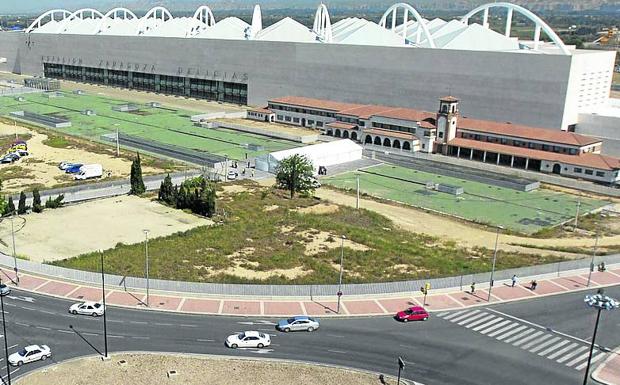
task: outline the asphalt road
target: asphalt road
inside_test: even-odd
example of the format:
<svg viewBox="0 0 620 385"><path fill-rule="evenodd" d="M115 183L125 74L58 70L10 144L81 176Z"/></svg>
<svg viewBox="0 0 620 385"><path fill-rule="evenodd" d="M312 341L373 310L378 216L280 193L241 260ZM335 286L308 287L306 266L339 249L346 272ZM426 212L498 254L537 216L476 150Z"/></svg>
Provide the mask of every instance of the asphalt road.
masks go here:
<svg viewBox="0 0 620 385"><path fill-rule="evenodd" d="M403 377L426 385L533 384L565 385L581 383L583 372L544 358L520 348L488 337L434 314L428 322L399 323L388 317L341 319L321 319L321 329L313 333L279 333L273 327L274 319L192 315L134 310L108 307L108 343L110 351L158 351L290 359L347 366L396 375L398 355L407 363ZM11 353L28 344L48 344L53 352L52 362L103 351L103 319L71 315L66 311L72 302L15 290L5 301L8 341ZM584 292L483 308L479 311L497 311L525 322L532 322L584 340L591 337L595 313L583 304ZM231 350L222 344L227 335L244 330L258 330L272 334L272 346L266 349ZM620 313L604 314L599 331L600 338L610 347L620 346L620 335L616 332L620 323ZM14 378L50 362L12 368ZM620 286L606 290L611 295L620 298ZM0 369L6 376L5 360L1 360Z"/></svg>

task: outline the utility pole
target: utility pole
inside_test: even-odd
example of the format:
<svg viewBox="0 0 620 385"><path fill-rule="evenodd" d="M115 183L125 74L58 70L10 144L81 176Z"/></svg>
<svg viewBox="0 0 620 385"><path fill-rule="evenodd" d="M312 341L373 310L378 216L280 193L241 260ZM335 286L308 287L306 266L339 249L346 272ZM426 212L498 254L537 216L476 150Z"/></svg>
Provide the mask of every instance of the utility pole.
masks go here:
<svg viewBox="0 0 620 385"><path fill-rule="evenodd" d="M577 202L576 211L575 219L574 222L573 231L577 231L576 230L578 224L578 220L580 209L580 204L581 206L580 198Z"/></svg>
<svg viewBox="0 0 620 385"><path fill-rule="evenodd" d="M12 239L13 252L14 264L14 270L17 284L19 285L19 280L17 263L16 250L15 240L14 223L14 218L15 212L11 213L11 219Z"/></svg>
<svg viewBox="0 0 620 385"><path fill-rule="evenodd" d="M405 367L405 363L403 359L400 357L398 357L398 365L399 365L397 381L397 385L400 385L401 371L404 371Z"/></svg>
<svg viewBox="0 0 620 385"><path fill-rule="evenodd" d="M104 358L108 358L108 351L107 328L107 318L106 313L107 315L106 300L105 284L104 263L104 259L103 250L100 250L101 266L102 288L102 299L104 311L103 313L104 343L104 348L105 354Z"/></svg>
<svg viewBox="0 0 620 385"><path fill-rule="evenodd" d="M337 312L339 315L342 293L341 286L342 288L343 268L344 246L344 240L347 238L343 235L342 234L341 250L340 265L339 278L338 291L337 295L338 299L337 306Z"/></svg>
<svg viewBox="0 0 620 385"><path fill-rule="evenodd" d="M4 341L5 359L4 359L6 363L7 373L8 385L11 385L11 379L10 366L8 362L9 353L8 352L8 344L7 339L8 337L6 331L6 325L4 307L4 299L3 301L4 296L0 296L0 303L2 314L2 318ZM0 284L2 281L0 277L0 279Z"/></svg>
<svg viewBox="0 0 620 385"><path fill-rule="evenodd" d="M360 200L360 185L359 174L356 174L357 196L356 194L356 209L360 210L359 209L360 205L359 206Z"/></svg>
<svg viewBox="0 0 620 385"><path fill-rule="evenodd" d="M120 157L120 145L119 130L117 126L116 131L116 156L119 157Z"/></svg>
<svg viewBox="0 0 620 385"><path fill-rule="evenodd" d="M493 258L491 275L490 276L489 288L488 297L487 301L490 302L491 297L491 293L493 285L494 284L493 279L496 262L498 247L498 241L500 230L504 228L501 225L497 227L495 244Z"/></svg>
<svg viewBox="0 0 620 385"><path fill-rule="evenodd" d="M145 271L146 273L146 303L148 308L150 304L149 299L150 299L149 294L149 288L150 284L149 277L149 263L148 244L148 240L149 230L148 229L144 230L143 229L145 236L145 251L146 267Z"/></svg>
<svg viewBox="0 0 620 385"><path fill-rule="evenodd" d="M598 231L597 230L596 235L595 242L593 248L589 274L587 283L587 287L589 287L590 286L591 278L592 273L594 269L594 262L598 245L599 235Z"/></svg>

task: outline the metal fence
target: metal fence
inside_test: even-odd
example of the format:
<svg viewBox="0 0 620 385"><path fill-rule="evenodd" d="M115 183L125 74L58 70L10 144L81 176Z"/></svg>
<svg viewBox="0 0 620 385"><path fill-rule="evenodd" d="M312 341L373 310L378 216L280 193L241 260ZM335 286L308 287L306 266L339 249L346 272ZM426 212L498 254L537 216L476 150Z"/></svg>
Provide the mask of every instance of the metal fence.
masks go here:
<svg viewBox="0 0 620 385"><path fill-rule="evenodd" d="M150 279L150 290L170 291L189 294L232 296L288 297L327 296L335 295L338 289L338 285L272 285L238 284L200 283ZM344 295L370 295L404 293L418 292L426 282L430 283L432 289L442 289L468 286L473 282L482 285L489 284L490 272L474 274L465 274L456 276L423 280L360 284L343 284L342 291ZM519 277L527 277L541 275L554 275L561 276L563 272L580 269L590 268L591 258L549 264L496 271L494 277L495 281L509 280L514 273ZM101 278L100 273L90 272L65 268L23 260L17 260L18 270L83 283L97 285L101 284ZM142 278L113 275L106 274L106 282L110 285L142 290L146 289L146 280ZM602 262L609 264L615 264L620 263L620 254L595 257L595 264ZM13 257L0 253L0 265L11 268L15 267Z"/></svg>

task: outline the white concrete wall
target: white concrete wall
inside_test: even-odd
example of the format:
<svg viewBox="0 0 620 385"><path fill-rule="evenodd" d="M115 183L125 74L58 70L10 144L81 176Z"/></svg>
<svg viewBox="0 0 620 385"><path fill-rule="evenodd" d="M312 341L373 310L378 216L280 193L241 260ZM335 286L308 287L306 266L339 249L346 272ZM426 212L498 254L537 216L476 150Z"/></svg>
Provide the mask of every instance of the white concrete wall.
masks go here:
<svg viewBox="0 0 620 385"><path fill-rule="evenodd" d="M582 166L577 166L559 162L541 161L541 171L548 173L552 173L554 164L560 164L561 168L561 175L563 176L607 183L614 183L619 180L618 171L601 170ZM591 170L593 175L587 175L585 170ZM580 168L582 173L575 172L575 168ZM602 172L604 176L597 176L597 172Z"/></svg>

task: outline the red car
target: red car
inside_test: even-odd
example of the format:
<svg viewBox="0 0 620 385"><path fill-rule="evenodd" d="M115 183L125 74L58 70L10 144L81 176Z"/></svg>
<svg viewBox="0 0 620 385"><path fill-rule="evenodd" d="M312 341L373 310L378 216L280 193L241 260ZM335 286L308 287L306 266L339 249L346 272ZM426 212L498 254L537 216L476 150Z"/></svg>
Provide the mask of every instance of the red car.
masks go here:
<svg viewBox="0 0 620 385"><path fill-rule="evenodd" d="M426 321L429 317L429 313L422 307L418 306L414 306L402 311L398 312L395 316L396 319L403 322L414 321L420 321L418 320Z"/></svg>

